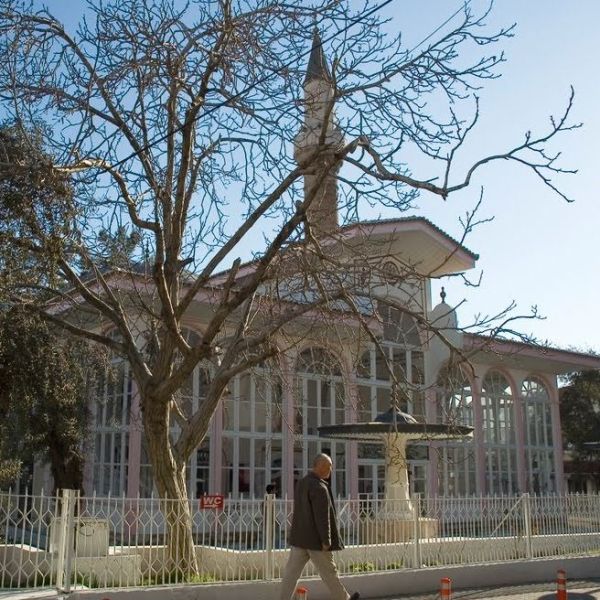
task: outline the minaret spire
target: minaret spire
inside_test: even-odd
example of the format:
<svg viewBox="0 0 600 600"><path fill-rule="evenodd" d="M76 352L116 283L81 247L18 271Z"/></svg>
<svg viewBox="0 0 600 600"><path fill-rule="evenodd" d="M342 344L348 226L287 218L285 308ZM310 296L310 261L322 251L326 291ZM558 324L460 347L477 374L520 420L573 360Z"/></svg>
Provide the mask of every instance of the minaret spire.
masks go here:
<svg viewBox="0 0 600 600"><path fill-rule="evenodd" d="M324 53L322 41L317 26L314 27L311 51L304 81L304 124L295 139L295 159L301 165L310 159L314 153L318 151L318 158L308 165L304 180L305 198L314 194L314 187L325 169L328 173L307 209L307 218L313 232L317 236L331 235L338 229L337 174L340 165L335 163L335 153L343 146L344 140L343 134L335 122L335 111L331 105L334 95L333 79Z"/></svg>
<svg viewBox="0 0 600 600"><path fill-rule="evenodd" d="M308 64L304 81L304 86L313 79L320 79L324 81L331 82L331 75L323 50L322 42L319 31L317 26L315 25L313 32L312 46Z"/></svg>

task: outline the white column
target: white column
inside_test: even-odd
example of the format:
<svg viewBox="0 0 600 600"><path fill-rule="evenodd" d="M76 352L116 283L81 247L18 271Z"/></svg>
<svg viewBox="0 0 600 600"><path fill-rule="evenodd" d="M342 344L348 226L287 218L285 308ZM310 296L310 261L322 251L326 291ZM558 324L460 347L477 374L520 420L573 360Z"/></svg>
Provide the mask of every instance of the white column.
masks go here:
<svg viewBox="0 0 600 600"><path fill-rule="evenodd" d="M385 452L386 466L384 506L384 514L399 519L413 519L413 509L410 497L406 454L407 436L399 433L392 433L385 436Z"/></svg>

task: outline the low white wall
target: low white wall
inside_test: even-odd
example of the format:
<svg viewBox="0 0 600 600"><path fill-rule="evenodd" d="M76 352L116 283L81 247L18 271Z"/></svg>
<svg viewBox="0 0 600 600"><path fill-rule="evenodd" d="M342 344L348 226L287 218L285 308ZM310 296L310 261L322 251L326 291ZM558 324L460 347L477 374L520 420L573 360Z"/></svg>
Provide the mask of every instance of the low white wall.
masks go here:
<svg viewBox="0 0 600 600"><path fill-rule="evenodd" d="M432 593L438 591L441 577L451 577L454 589L483 588L531 583L547 582L549 593L555 590L556 571L560 568L565 569L568 579L581 579L597 577L600 570L600 557L580 557L582 558L540 559L526 561L421 569L411 569L341 577L349 591L358 591L366 598L382 598L397 595ZM103 591L75 591L70 596L70 600L170 600L238 600L245 597L254 600L277 600L279 596L279 581L267 582L248 582L224 584L207 584L196 586L176 586ZM309 591L309 600L327 600L329 596L323 583L317 579L306 579L301 582Z"/></svg>
<svg viewBox="0 0 600 600"><path fill-rule="evenodd" d="M414 542L376 545L349 546L335 555L340 572L349 574L376 571L379 577L390 571L420 567L432 568L477 563L493 563L501 561L522 561L526 555L526 546L524 537L499 537L492 540L488 538L444 538L421 540L420 545L420 564L415 564ZM108 587L139 585L143 579L152 579L163 574L166 546L112 548L108 556L88 557L75 557L72 564L73 571L87 578L91 576L97 585ZM196 553L202 574L219 581L260 580L264 578L267 559L266 551L239 551L200 546L196 546ZM20 580L24 584L37 572L39 578L50 573L52 558L50 554L30 547L0 546L0 562L4 562L4 573L11 575L13 586ZM572 535L540 535L532 537L532 556L536 558L600 553L600 533ZM280 578L288 556L288 550L274 550L272 573L274 578ZM316 574L310 563L304 573L307 578Z"/></svg>
<svg viewBox="0 0 600 600"><path fill-rule="evenodd" d="M443 538L420 541L420 565L415 565L413 542L375 545L349 546L336 554L336 561L341 572L351 573L372 570L382 571L402 568L429 567L525 559L526 553L526 543L523 537L499 537L492 540L488 538ZM226 580L263 578L265 570L266 558L264 551L235 551L217 548L199 547L197 553L202 573ZM600 552L600 534L581 534L577 535L541 535L532 537L532 554L534 558ZM276 577L280 576L287 560L287 550L275 550L273 554L273 572ZM315 571L308 568L305 575L313 575Z"/></svg>

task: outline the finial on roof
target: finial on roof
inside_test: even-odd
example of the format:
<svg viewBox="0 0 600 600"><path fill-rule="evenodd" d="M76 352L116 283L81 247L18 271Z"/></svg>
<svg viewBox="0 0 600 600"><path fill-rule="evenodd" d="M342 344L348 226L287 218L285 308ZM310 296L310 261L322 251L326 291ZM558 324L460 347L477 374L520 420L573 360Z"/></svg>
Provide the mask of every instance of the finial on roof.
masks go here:
<svg viewBox="0 0 600 600"><path fill-rule="evenodd" d="M324 55L322 42L318 28L315 23L313 30L313 38L311 51L305 77L304 84L313 79L321 79L327 81L331 81L331 75Z"/></svg>
<svg viewBox="0 0 600 600"><path fill-rule="evenodd" d="M445 302L446 295L445 288L442 286L440 294L441 299L442 303L446 303Z"/></svg>

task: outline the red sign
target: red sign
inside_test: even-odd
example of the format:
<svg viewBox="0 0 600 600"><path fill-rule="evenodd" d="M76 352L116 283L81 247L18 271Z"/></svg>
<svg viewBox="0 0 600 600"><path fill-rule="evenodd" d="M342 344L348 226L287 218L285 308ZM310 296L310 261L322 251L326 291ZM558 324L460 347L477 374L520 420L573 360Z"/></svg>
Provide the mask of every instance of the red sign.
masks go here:
<svg viewBox="0 0 600 600"><path fill-rule="evenodd" d="M205 495L200 498L200 509L223 509L224 503L224 495Z"/></svg>

